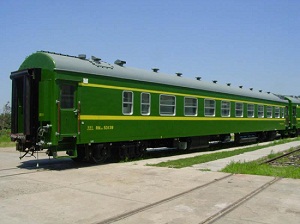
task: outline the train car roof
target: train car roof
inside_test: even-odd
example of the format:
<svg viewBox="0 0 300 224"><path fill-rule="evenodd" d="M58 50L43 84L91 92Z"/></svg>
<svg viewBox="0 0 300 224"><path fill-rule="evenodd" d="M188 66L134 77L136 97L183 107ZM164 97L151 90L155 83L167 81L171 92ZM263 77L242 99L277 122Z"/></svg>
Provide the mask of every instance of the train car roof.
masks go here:
<svg viewBox="0 0 300 224"><path fill-rule="evenodd" d="M53 62L53 69L61 71L67 71L97 75L106 76L139 81L182 87L203 90L211 92L223 93L233 95L253 98L279 102L286 102L285 100L271 93L267 93L244 89L237 87L222 85L216 83L201 81L194 79L176 76L163 73L128 67L123 66L121 61L117 64L112 64L101 61L99 58L92 57L92 59L87 59L83 56L77 57L50 52L40 51L28 57L39 54L41 58L43 55L51 58Z"/></svg>
<svg viewBox="0 0 300 224"><path fill-rule="evenodd" d="M300 105L300 101L299 97L291 96L283 96L292 102L293 104L297 104Z"/></svg>

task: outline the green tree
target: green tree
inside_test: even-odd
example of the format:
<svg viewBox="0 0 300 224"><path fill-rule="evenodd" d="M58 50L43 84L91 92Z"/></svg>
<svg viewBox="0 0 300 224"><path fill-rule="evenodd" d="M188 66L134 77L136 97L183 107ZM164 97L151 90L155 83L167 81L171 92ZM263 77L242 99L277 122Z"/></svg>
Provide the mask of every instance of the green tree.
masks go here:
<svg viewBox="0 0 300 224"><path fill-rule="evenodd" d="M11 125L11 111L10 102L8 102L4 105L3 110L3 111L0 115L0 130L5 129L10 129Z"/></svg>

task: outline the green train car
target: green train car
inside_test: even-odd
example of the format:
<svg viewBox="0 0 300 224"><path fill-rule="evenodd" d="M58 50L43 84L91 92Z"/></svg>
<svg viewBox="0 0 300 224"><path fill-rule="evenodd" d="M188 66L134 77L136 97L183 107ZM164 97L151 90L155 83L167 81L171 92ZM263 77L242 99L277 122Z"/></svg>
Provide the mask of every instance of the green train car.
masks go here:
<svg viewBox="0 0 300 224"><path fill-rule="evenodd" d="M298 136L300 132L300 124L298 121L300 118L300 99L297 97L289 96L285 96L284 99L288 100L287 113L287 117L288 129L289 129L288 133L292 136Z"/></svg>
<svg viewBox="0 0 300 224"><path fill-rule="evenodd" d="M12 73L10 77L12 81L12 129L11 139L17 143L16 147L18 151L28 153L47 149L47 153L54 158L69 157L79 161L86 160L98 163L116 155L121 158L139 157L147 147L175 147L181 149L205 148L211 140L227 141L234 132L234 138L237 143L245 141L274 139L277 134L286 135L296 135L300 128L298 121L300 100L292 97L284 97L260 91L248 90L228 85L220 85L215 82L204 82L199 79L183 78L179 72L174 76L161 73L156 68L151 71L126 67L126 61L117 60L112 64L104 62L100 59L92 56L89 60L85 55L73 56L41 51L31 55L23 62L18 71Z"/></svg>

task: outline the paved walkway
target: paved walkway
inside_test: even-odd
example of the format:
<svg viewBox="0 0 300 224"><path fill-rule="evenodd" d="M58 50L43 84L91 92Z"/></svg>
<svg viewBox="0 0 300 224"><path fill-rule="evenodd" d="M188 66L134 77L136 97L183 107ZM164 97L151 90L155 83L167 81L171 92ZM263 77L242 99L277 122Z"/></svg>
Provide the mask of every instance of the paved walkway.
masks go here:
<svg viewBox="0 0 300 224"><path fill-rule="evenodd" d="M291 142L274 146L272 146L261 149L255 151L249 152L234 156L218 160L200 164L198 164L191 167L193 168L202 170L219 171L225 167L232 162L244 162L256 160L263 157L273 153L281 152L289 149L292 147L296 147L300 145L300 141ZM157 164L157 163L186 158L207 154L210 154L218 152L228 151L232 151L246 147L266 145L270 143L259 143L254 145L234 147L229 149L224 149L216 151L199 152L195 153L181 155L169 157L157 158L147 160L137 161L127 164L131 164L143 166L149 164Z"/></svg>
<svg viewBox="0 0 300 224"><path fill-rule="evenodd" d="M69 160L49 160L47 156L41 155L39 168L35 168L36 161L26 157L20 161L14 149L0 149L0 216L1 224L42 224L59 223L63 224L74 223L104 223L108 220L113 220L112 223L129 224L163 224L167 223L180 224L185 223L198 224L224 213L225 215L214 221L219 224L231 223L236 224L262 223L267 224L279 224L283 223L296 224L300 223L300 196L299 192L300 180L296 179L278 179L273 183L274 177L241 174L235 175L219 172L202 172L198 166L179 169L145 166L145 163L156 163L163 160L168 160L214 152L205 152L178 156L125 163L116 163L93 166L76 164ZM220 160L213 164L201 164L210 169L220 169L231 161L256 159L271 152L281 151L299 145L300 141L264 149L230 158L223 161L221 166ZM236 203L240 203L234 210L230 207ZM258 189L263 190L256 194Z"/></svg>

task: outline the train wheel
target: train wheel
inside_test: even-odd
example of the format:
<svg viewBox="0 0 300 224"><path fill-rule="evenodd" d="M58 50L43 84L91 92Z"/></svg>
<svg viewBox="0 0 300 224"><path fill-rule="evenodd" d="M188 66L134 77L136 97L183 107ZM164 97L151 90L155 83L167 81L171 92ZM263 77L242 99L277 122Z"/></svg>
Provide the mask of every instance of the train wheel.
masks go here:
<svg viewBox="0 0 300 224"><path fill-rule="evenodd" d="M257 132L258 138L258 142L264 142L266 140L267 136L266 137L266 132L259 132L258 134Z"/></svg>
<svg viewBox="0 0 300 224"><path fill-rule="evenodd" d="M267 131L266 138L267 141L271 141L275 140L277 132L276 134L276 131L269 131L268 133Z"/></svg>
<svg viewBox="0 0 300 224"><path fill-rule="evenodd" d="M135 157L138 158L142 157L146 151L147 147L147 144L143 142L141 144L136 147L135 153Z"/></svg>
<svg viewBox="0 0 300 224"><path fill-rule="evenodd" d="M120 147L118 151L119 151L119 159L121 160L125 160L129 159L129 150L125 145L121 147Z"/></svg>
<svg viewBox="0 0 300 224"><path fill-rule="evenodd" d="M91 150L90 157L90 161L94 163L102 163L109 159L111 155L110 150L110 148L105 146L106 145L100 144L96 144L98 145L93 146Z"/></svg>

